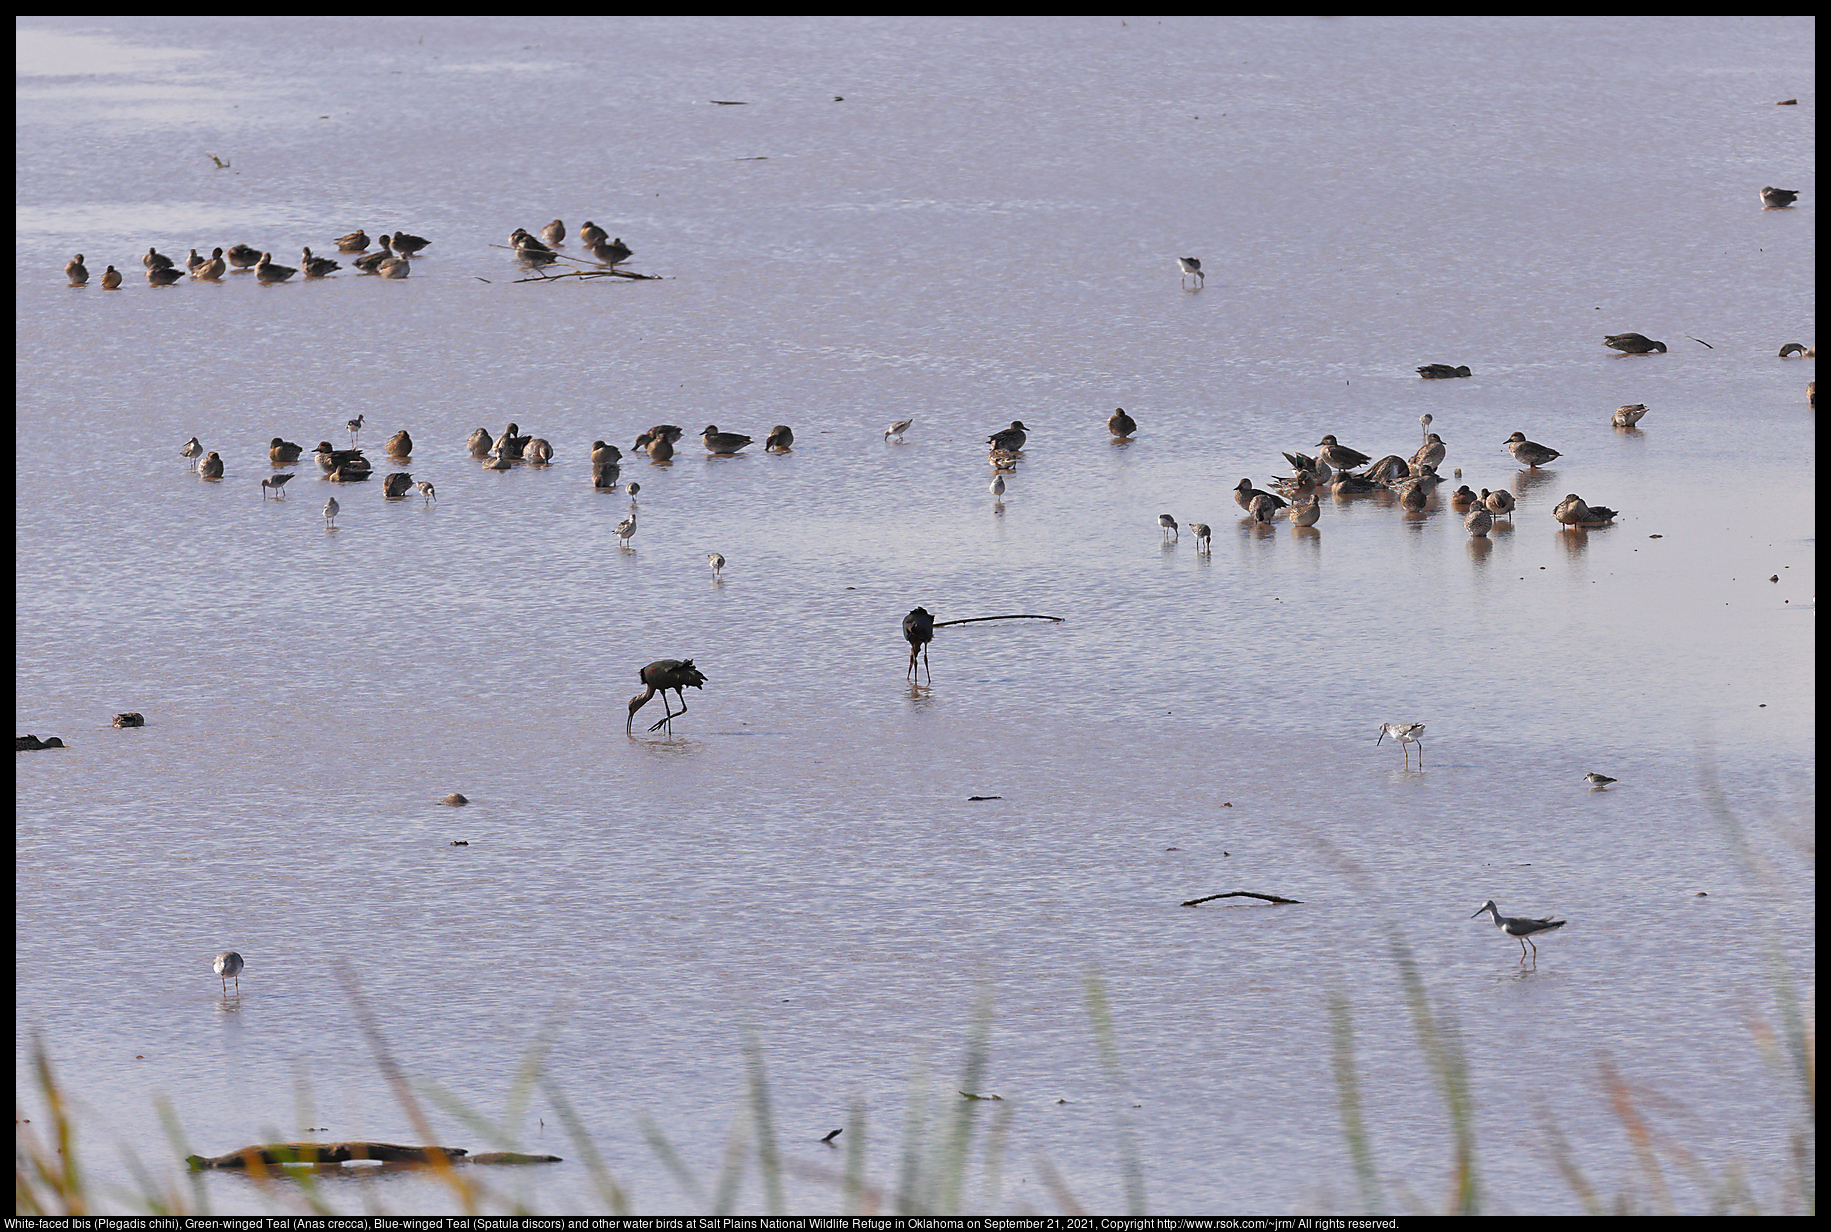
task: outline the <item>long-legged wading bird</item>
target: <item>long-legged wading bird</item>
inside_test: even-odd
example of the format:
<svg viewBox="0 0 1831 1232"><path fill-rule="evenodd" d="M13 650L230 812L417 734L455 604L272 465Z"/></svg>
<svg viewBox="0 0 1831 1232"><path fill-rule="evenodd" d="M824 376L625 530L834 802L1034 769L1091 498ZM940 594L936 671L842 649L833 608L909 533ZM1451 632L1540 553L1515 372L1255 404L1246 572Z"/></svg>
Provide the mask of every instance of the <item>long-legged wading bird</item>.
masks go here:
<svg viewBox="0 0 1831 1232"><path fill-rule="evenodd" d="M1402 748L1406 753L1407 766L1409 766L1409 745L1416 742L1419 752L1419 768L1422 769L1422 754L1421 735L1426 725L1422 723L1382 723L1379 736L1376 740L1376 746L1388 735L1392 736L1401 743Z"/></svg>
<svg viewBox="0 0 1831 1232"><path fill-rule="evenodd" d="M662 695L667 714L649 728L651 732L667 726L671 734L671 719L685 714L687 709L682 688L687 687L703 688L706 678L694 665L692 660L669 660L654 661L640 670L639 677L646 691L632 698L629 703L626 733L632 728L635 713L658 693ZM666 695L671 689L683 702L680 711L671 711Z"/></svg>
<svg viewBox="0 0 1831 1232"><path fill-rule="evenodd" d="M894 422L885 430L884 437L886 441L893 436L901 441L904 434L913 423L913 419L905 419Z"/></svg>
<svg viewBox="0 0 1831 1232"><path fill-rule="evenodd" d="M244 967L243 957L237 952L230 950L219 953L214 959L213 968L222 981L224 994L227 995L227 981L232 978L236 981L238 995L239 993L239 973Z"/></svg>
<svg viewBox="0 0 1831 1232"><path fill-rule="evenodd" d="M198 438L194 436L181 447L181 456L190 460L190 469L194 471L197 467L197 461L205 452Z"/></svg>
<svg viewBox="0 0 1831 1232"><path fill-rule="evenodd" d="M1206 552L1211 550L1211 541L1212 529L1207 523L1191 523L1191 530L1195 534L1197 551Z"/></svg>
<svg viewBox="0 0 1831 1232"><path fill-rule="evenodd" d="M292 473L275 474L261 480L262 496L265 501L268 490L272 490L277 499L283 497L283 487L295 477Z"/></svg>
<svg viewBox="0 0 1831 1232"><path fill-rule="evenodd" d="M619 542L619 547L627 547L630 539L637 531L637 516L633 511L629 516L622 520L615 529Z"/></svg>
<svg viewBox="0 0 1831 1232"><path fill-rule="evenodd" d="M1174 534L1178 540L1180 536L1177 522L1172 515L1166 513L1160 514L1157 520L1160 527L1160 538L1163 533Z"/></svg>
<svg viewBox="0 0 1831 1232"><path fill-rule="evenodd" d="M436 500L436 492L434 486L430 481L416 481L415 488L425 497L423 504L428 505Z"/></svg>
<svg viewBox="0 0 1831 1232"><path fill-rule="evenodd" d="M1201 263L1198 258L1190 257L1178 257L1178 262L1185 286L1188 278L1192 276L1198 280L1198 285L1205 283L1205 276L1201 268Z"/></svg>
<svg viewBox="0 0 1831 1232"><path fill-rule="evenodd" d="M323 508L323 514L327 522L327 528L334 528L335 519L339 512L341 507L338 501L333 497L328 500Z"/></svg>
<svg viewBox="0 0 1831 1232"><path fill-rule="evenodd" d="M916 675L916 664L918 652L922 654L923 666L928 667L926 646L933 641L935 619L925 608L917 607L904 618L902 626L904 635L910 646L909 664L906 678L914 679ZM929 678L932 683L932 671L929 667Z"/></svg>
<svg viewBox="0 0 1831 1232"><path fill-rule="evenodd" d="M716 577L722 577L722 569L726 562L725 557L719 553L714 552L707 555L708 564L713 571Z"/></svg>
<svg viewBox="0 0 1831 1232"><path fill-rule="evenodd" d="M1618 779L1596 772L1590 772L1584 777L1593 790L1601 790L1606 788L1608 784L1615 783Z"/></svg>
<svg viewBox="0 0 1831 1232"><path fill-rule="evenodd" d="M1548 933L1564 926L1566 921L1555 919L1549 916L1540 918L1506 917L1502 916L1493 900L1489 900L1469 918L1475 918L1484 913L1491 913L1496 924L1503 932L1521 942L1522 962L1526 956L1526 945L1537 935ZM1532 942L1533 957L1536 957L1536 943Z"/></svg>

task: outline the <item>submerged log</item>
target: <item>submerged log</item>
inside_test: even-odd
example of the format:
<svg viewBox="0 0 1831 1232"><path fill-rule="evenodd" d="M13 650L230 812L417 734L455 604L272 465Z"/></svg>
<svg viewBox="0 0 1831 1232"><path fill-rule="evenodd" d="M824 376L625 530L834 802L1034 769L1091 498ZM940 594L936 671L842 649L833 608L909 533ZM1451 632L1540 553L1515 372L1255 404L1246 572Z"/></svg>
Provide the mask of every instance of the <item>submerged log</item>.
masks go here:
<svg viewBox="0 0 1831 1232"><path fill-rule="evenodd" d="M1258 899L1277 904L1296 904L1301 905L1302 901L1271 895L1240 891L1212 895L1183 902L1180 906L1191 907L1212 900L1235 897L1245 897Z"/></svg>
<svg viewBox="0 0 1831 1232"><path fill-rule="evenodd" d="M350 1141L329 1143L307 1142L257 1144L216 1157L188 1156L186 1161L194 1170L243 1168L292 1164L338 1164L359 1160L414 1163L450 1163L458 1161L469 1153L463 1148L419 1147L368 1141Z"/></svg>

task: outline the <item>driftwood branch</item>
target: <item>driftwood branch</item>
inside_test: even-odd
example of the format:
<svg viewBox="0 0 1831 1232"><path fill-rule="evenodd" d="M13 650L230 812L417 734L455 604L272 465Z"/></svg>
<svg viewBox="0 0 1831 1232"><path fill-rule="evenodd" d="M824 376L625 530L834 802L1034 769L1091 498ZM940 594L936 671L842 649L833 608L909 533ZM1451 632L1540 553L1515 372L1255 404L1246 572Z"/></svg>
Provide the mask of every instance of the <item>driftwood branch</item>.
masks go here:
<svg viewBox="0 0 1831 1232"><path fill-rule="evenodd" d="M1303 900L1297 900L1271 895L1242 891L1232 892L1207 896L1187 901L1179 905L1186 907L1192 907L1212 900L1236 897L1245 897L1259 899L1276 904L1301 904Z"/></svg>
<svg viewBox="0 0 1831 1232"><path fill-rule="evenodd" d="M1006 615L959 619L935 622L933 628L938 628L961 624L978 622L1009 619L1041 619L1056 622L1063 622L1065 618L1046 615L1024 614Z"/></svg>

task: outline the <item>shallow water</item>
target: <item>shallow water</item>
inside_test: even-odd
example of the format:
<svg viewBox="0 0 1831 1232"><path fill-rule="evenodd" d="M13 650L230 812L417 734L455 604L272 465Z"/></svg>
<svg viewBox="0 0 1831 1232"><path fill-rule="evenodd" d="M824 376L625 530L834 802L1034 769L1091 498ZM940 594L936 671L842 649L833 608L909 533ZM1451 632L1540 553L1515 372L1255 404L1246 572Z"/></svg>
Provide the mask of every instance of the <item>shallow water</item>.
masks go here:
<svg viewBox="0 0 1831 1232"><path fill-rule="evenodd" d="M1814 342L1813 25L1807 20L1252 20L490 20L132 20L23 22L18 128L18 727L72 747L19 756L17 1026L42 1032L86 1113L85 1155L105 1186L130 1186L115 1143L160 1141L154 1100L168 1097L200 1154L305 1134L418 1141L380 1081L343 980L352 980L408 1071L496 1113L526 1052L556 1020L549 1069L639 1211L699 1210L642 1142L643 1112L710 1178L744 1087L743 1029L755 1027L788 1157L832 1167L819 1137L867 1107L876 1176L892 1177L910 1073L925 1065L948 1100L979 997L992 1005L985 1114L1011 1117L1002 1187L972 1209L1058 1209L1033 1160L1045 1156L1089 1210L1122 1210L1121 1121L1136 1132L1152 1211L1346 1210L1357 1203L1329 1062L1328 994L1348 995L1380 1169L1395 1209L1443 1205L1452 1149L1387 940L1395 929L1468 1047L1489 1210L1578 1211L1537 1131L1555 1122L1606 1193L1644 1193L1599 1069L1607 1058L1719 1172L1740 1159L1772 1209L1800 1096L1747 1027L1773 1011L1768 946L1813 966L1814 492L1781 459L1813 456L1812 361L1776 359L1781 342ZM1229 490L1332 432L1363 452L1410 454L1427 412L1467 483L1518 494L1516 523L1472 542L1445 501L1406 516L1386 497L1329 502L1314 533L1245 524ZM284 261L358 226L434 237L409 279L146 287L137 255L254 242ZM587 450L657 423L796 433L794 451L625 465L642 487L631 549L615 541L629 496L591 490ZM660 281L524 284L500 243L557 215L610 227ZM435 482L437 504L323 483L309 459L283 501L260 500L269 437L342 443L357 412L375 465ZM600 1207L545 1095L513 1144L570 1161L500 1181L542 1211ZM669 735L615 734L643 662L692 656L709 678ZM1067 618L942 628L920 686L910 686L897 622L917 603L948 619L1019 612ZM555 444L553 467L483 470L462 441L512 420ZM1532 967L1474 908L1491 897L1510 913L1569 917ZM346 1209L447 1210L443 1192L398 1176L349 1187ZM1108 1081L1084 1004L1085 973L1103 979L1126 1086ZM999 505L981 442L1014 418L1032 437ZM1624 511L1609 529L1561 532L1548 511L1568 491ZM1501 445L1515 428L1564 452L1546 472L1522 473ZM208 988L210 955L232 945L248 959L239 999ZM1399 719L1427 722L1422 770L1374 735ZM194 433L226 460L221 483L191 476L177 447ZM215 1210L270 1209L239 1177L207 1177ZM1160 512L1214 525L1212 554L1158 534ZM1284 908L1178 902L1238 888L1305 900ZM1599 339L1631 329L1669 342L1667 355L1619 357ZM799 1176L793 1209L837 1210L833 1189ZM1468 363L1471 380L1420 382L1423 362ZM1609 428L1615 405L1651 406L1638 433ZM1766 183L1800 190L1796 209L1762 211ZM59 270L80 248L95 280L73 291ZM1102 426L1120 404L1142 425L1128 444ZM1173 283L1182 252L1205 261L1199 290ZM379 445L403 426L417 445L397 467ZM447 1140L483 1150L472 1128L441 1118ZM1746 828L1725 832L1712 783Z"/></svg>

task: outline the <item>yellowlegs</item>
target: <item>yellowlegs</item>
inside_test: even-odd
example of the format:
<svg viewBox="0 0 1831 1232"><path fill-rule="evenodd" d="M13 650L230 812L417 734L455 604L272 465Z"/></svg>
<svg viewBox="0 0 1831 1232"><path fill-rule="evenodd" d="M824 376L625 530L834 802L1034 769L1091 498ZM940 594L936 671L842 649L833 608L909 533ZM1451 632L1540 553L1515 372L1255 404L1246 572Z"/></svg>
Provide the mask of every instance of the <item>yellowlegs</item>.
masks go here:
<svg viewBox="0 0 1831 1232"><path fill-rule="evenodd" d="M1617 779L1597 772L1590 772L1584 777L1593 790L1603 790L1610 784L1618 781Z"/></svg>
<svg viewBox="0 0 1831 1232"><path fill-rule="evenodd" d="M434 485L428 481L421 480L416 482L415 487L423 496L423 505L428 505L437 499Z"/></svg>
<svg viewBox="0 0 1831 1232"><path fill-rule="evenodd" d="M1422 754L1421 735L1426 725L1422 723L1382 723L1376 746L1389 734L1399 742L1406 756L1406 764L1409 769L1409 745L1414 743L1418 744L1419 758L1419 768L1422 769Z"/></svg>
<svg viewBox="0 0 1831 1232"><path fill-rule="evenodd" d="M1159 514L1157 521L1161 529L1160 533L1167 533L1175 535L1178 540L1180 536L1177 522L1173 516L1167 513Z"/></svg>
<svg viewBox="0 0 1831 1232"><path fill-rule="evenodd" d="M1191 523L1191 529L1196 539L1196 548L1198 552L1206 552L1211 551L1211 541L1212 529L1207 523Z"/></svg>
<svg viewBox="0 0 1831 1232"><path fill-rule="evenodd" d="M913 419L903 419L892 423L885 431L884 438L887 442L893 436L902 441L903 435L913 423Z"/></svg>
<svg viewBox="0 0 1831 1232"><path fill-rule="evenodd" d="M1528 440L1522 432L1516 431L1504 443L1517 462L1532 468L1543 467L1560 456L1560 452Z"/></svg>
<svg viewBox="0 0 1831 1232"><path fill-rule="evenodd" d="M727 561L721 553L712 552L707 555L708 564L713 571L716 577L722 577L722 569Z"/></svg>
<svg viewBox="0 0 1831 1232"><path fill-rule="evenodd" d="M181 456L191 460L191 468L193 472L197 467L196 459L202 456L205 452L198 438L194 436L181 448Z"/></svg>
<svg viewBox="0 0 1831 1232"><path fill-rule="evenodd" d="M322 512L327 522L327 529L334 528L335 519L339 512L341 507L338 501L334 497L327 500Z"/></svg>
<svg viewBox="0 0 1831 1232"><path fill-rule="evenodd" d="M1534 936L1553 931L1564 926L1566 921L1556 920L1551 917L1533 918L1504 917L1500 913L1494 901L1489 900L1469 918L1475 918L1484 913L1491 913L1496 924L1507 935L1520 941L1522 949L1522 962L1526 956L1526 945L1531 942L1533 955L1536 958L1536 943L1531 941Z"/></svg>
<svg viewBox="0 0 1831 1232"><path fill-rule="evenodd" d="M627 547L630 540L637 531L637 516L633 511L629 516L622 520L615 529L619 542L620 547Z"/></svg>
<svg viewBox="0 0 1831 1232"><path fill-rule="evenodd" d="M263 499L265 501L267 492L270 488L275 495L276 499L283 497L283 487L295 477L292 473L282 473L262 479L261 483Z"/></svg>
<svg viewBox="0 0 1831 1232"><path fill-rule="evenodd" d="M1761 190L1760 195L1764 208L1772 209L1789 208L1797 198L1798 194L1795 190L1787 190L1768 186Z"/></svg>
<svg viewBox="0 0 1831 1232"><path fill-rule="evenodd" d="M1629 354L1665 353L1668 347L1662 342L1652 340L1638 333L1628 333L1619 335L1606 336L1604 342L1607 347Z"/></svg>
<svg viewBox="0 0 1831 1232"><path fill-rule="evenodd" d="M685 686L703 689L706 678L694 665L693 661L662 660L653 662L641 669L639 676L647 691L630 699L626 732L630 729L635 713L659 692L663 696L665 716L648 728L651 732L667 725L671 733L671 719L686 714L687 708L682 690ZM671 710L665 694L671 690L680 698L683 707L677 712Z"/></svg>
<svg viewBox="0 0 1831 1232"><path fill-rule="evenodd" d="M230 950L219 953L214 959L213 968L222 981L224 995L227 995L227 981L232 978L236 981L238 995L239 993L239 974L245 965L242 956L236 951Z"/></svg>
<svg viewBox="0 0 1831 1232"><path fill-rule="evenodd" d="M1137 425L1135 419L1122 408L1117 408L1106 422L1109 430L1115 437L1124 438L1131 436L1137 431Z"/></svg>
<svg viewBox="0 0 1831 1232"><path fill-rule="evenodd" d="M1198 279L1198 285L1204 285L1206 276L1202 272L1200 259L1193 257L1178 257L1178 262L1185 286L1190 276Z"/></svg>

